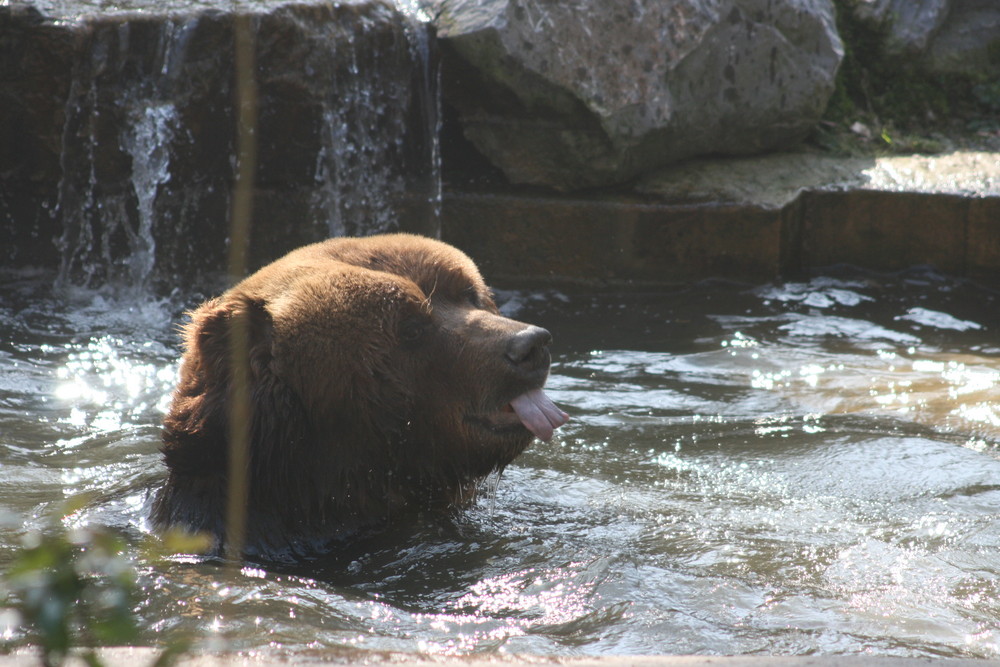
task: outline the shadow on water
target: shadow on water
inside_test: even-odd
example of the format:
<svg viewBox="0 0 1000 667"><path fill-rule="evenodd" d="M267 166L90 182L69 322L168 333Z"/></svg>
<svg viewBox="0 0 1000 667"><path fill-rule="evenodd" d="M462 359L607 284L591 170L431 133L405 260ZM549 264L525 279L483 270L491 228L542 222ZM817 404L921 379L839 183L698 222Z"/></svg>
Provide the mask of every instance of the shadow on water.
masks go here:
<svg viewBox="0 0 1000 667"><path fill-rule="evenodd" d="M467 509L446 517L428 517L353 541L329 557L292 570L251 565L235 570L189 558L153 562L136 546L144 643L159 644L184 631L201 638L202 645L277 654L323 649L351 657L396 652L425 655L524 653L551 656L660 653L1000 657L1000 356L998 292L923 270L887 275L845 269L809 280L753 286L713 282L661 293L500 292L505 313L548 327L556 335L550 393L574 418L550 444L536 443ZM179 349L174 327L202 295L179 293L157 300L96 290L52 290L52 275L21 273L0 280L0 510L9 520L0 529L0 567L7 565L18 537L68 496L91 491L98 499L78 520L115 526L137 546L146 532L143 515L147 492L164 475L157 451L161 418L174 380ZM16 641L19 629L7 625L3 636Z"/></svg>

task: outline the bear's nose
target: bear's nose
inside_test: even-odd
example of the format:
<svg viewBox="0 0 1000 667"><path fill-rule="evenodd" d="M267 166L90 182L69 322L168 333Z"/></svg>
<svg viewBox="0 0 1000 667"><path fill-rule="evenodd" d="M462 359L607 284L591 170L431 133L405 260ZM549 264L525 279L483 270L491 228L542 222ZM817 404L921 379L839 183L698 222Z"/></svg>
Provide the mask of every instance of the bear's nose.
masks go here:
<svg viewBox="0 0 1000 667"><path fill-rule="evenodd" d="M543 328L535 326L529 326L511 337L508 342L505 354L506 358L512 363L527 370L533 370L548 363L546 349L552 339L550 332Z"/></svg>

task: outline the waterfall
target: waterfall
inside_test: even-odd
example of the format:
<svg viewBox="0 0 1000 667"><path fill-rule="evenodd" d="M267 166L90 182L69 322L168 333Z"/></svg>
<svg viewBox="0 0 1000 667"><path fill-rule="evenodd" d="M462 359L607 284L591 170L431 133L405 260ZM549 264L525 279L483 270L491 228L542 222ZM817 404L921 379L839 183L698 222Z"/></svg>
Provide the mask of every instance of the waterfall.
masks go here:
<svg viewBox="0 0 1000 667"><path fill-rule="evenodd" d="M441 96L440 68L433 42L432 16L415 0L395 0L396 6L406 19L407 35L414 61L420 65L420 79L414 89L418 107L426 124L423 135L427 140L426 152L430 167L427 174L426 192L431 235L439 237L443 195L442 188L442 168L440 140L443 120Z"/></svg>
<svg viewBox="0 0 1000 667"><path fill-rule="evenodd" d="M177 63L183 60L185 44L197 22L191 20L165 21L153 34L155 42L151 45L142 44L148 30L139 30L138 39L134 39L129 21L94 29L88 51L75 64L65 110L56 213L62 223L62 233L57 242L62 256L58 283L94 286L111 283L129 286L141 292L148 286L156 263L157 199L161 185L169 183L172 143L178 125L177 110L169 100L177 86ZM151 47L153 57L141 62L131 56L137 44L144 49Z"/></svg>
<svg viewBox="0 0 1000 667"><path fill-rule="evenodd" d="M129 284L144 287L152 272L155 262L155 239L154 234L155 202L159 186L170 181L170 144L176 123L176 110L172 104L166 103L155 106L134 109L130 116L134 121L126 130L122 143L132 158L132 183L137 201L138 229L134 231L126 225L129 245L128 272Z"/></svg>
<svg viewBox="0 0 1000 667"><path fill-rule="evenodd" d="M140 290L166 288L224 267L235 160L235 119L233 95L232 15L215 11L198 13L166 7L158 14L109 9L107 14L49 17L70 34L71 49L65 57L65 103L60 126L53 131L60 144L57 176L53 177L52 212L60 258L59 283L90 286L125 284ZM250 266L262 264L299 245L331 236L360 235L399 230L439 235L441 201L439 69L431 29L409 5L398 8L380 0L360 0L356 2L244 7L239 11L253 11L259 117L257 132L258 154L250 253Z"/></svg>
<svg viewBox="0 0 1000 667"><path fill-rule="evenodd" d="M316 186L313 200L330 236L363 235L400 230L400 217L409 216L409 230L440 236L441 169L438 141L440 126L440 102L436 63L433 58L428 24L406 6L396 2L402 31L388 52L371 51L366 44L367 23L358 22L358 31L344 35L336 24L319 27L316 37L339 52L341 64L333 69L333 76L323 100L323 121L314 174ZM397 69L405 57L411 73L387 85L372 85L387 69Z"/></svg>

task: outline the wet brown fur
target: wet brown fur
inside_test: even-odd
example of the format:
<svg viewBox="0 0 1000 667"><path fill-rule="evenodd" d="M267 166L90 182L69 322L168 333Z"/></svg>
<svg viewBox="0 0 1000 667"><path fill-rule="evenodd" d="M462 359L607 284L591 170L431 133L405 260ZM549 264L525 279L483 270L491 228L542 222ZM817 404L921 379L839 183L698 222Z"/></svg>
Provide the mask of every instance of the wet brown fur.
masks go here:
<svg viewBox="0 0 1000 667"><path fill-rule="evenodd" d="M450 507L469 499L481 478L507 465L532 439L527 429L498 415L513 397L543 383L548 369L548 349L541 349L528 367L518 368L503 356L508 339L528 326L499 315L490 292L470 258L444 243L405 234L357 239L334 239L295 250L193 311L184 332L185 351L172 404L164 422L163 453L169 476L153 499L151 520L159 531L174 527L211 533L220 549L224 535L230 374L229 330L236 317L248 322L251 406L247 554L266 559L292 559L322 550L354 531L423 509Z"/></svg>

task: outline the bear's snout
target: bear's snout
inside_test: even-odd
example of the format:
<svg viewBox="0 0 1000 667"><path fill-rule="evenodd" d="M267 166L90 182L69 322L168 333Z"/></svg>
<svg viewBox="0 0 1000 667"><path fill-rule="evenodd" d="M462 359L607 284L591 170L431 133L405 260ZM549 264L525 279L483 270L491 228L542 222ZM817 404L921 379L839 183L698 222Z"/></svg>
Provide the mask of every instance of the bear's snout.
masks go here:
<svg viewBox="0 0 1000 667"><path fill-rule="evenodd" d="M552 342L551 333L546 329L536 326L529 326L508 338L504 356L521 374L532 375L540 371L547 372L549 361L548 345Z"/></svg>

